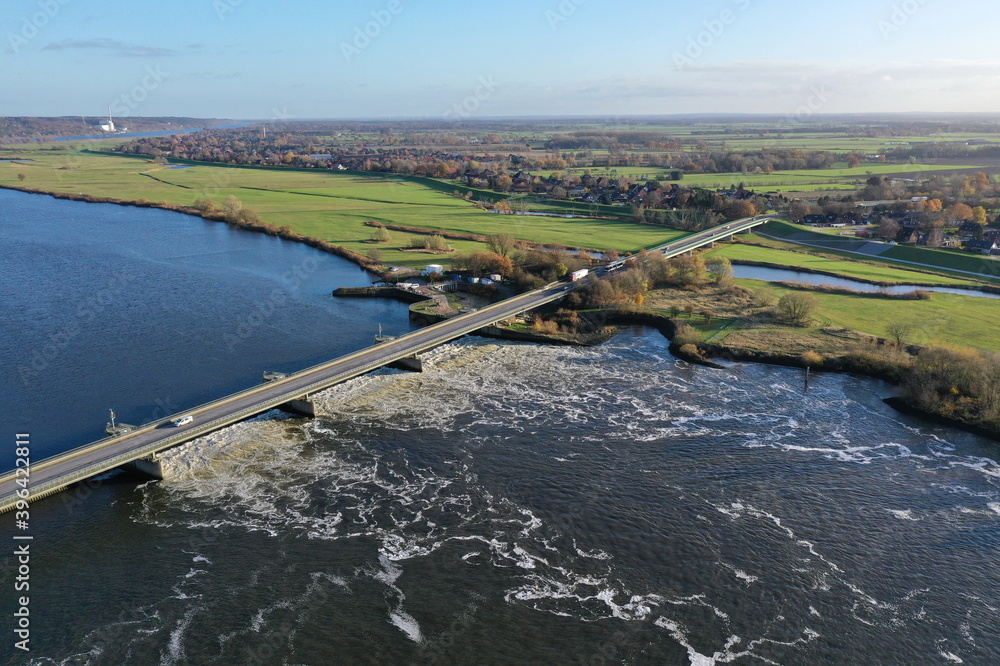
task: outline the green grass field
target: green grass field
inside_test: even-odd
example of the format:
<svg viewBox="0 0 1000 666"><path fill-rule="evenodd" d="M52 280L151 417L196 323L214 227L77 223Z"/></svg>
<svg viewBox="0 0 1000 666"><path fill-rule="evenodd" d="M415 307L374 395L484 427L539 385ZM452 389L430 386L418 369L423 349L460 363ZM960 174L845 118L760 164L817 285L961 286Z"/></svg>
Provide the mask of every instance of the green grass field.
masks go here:
<svg viewBox="0 0 1000 666"><path fill-rule="evenodd" d="M70 149L66 144L19 147L15 154L32 158L32 162L0 163L0 184L50 191L187 205L205 196L220 204L230 194L258 212L266 222L338 244L363 253L377 246L367 242L373 231L363 223L370 221L479 234L509 233L525 241L631 252L684 235L677 231L626 222L577 217L572 219L535 216L504 216L488 213L465 201L410 179L297 170L232 168L200 165L181 169L163 167L143 158L94 155ZM420 266L440 261L441 255L403 252L398 248L409 246L411 235L393 231L391 242L378 245L386 262L409 266ZM462 252L486 249L484 244L468 241L448 241L451 246Z"/></svg>
<svg viewBox="0 0 1000 666"><path fill-rule="evenodd" d="M747 188L783 192L854 191L857 185L873 175L896 174L918 177L923 173L933 171L954 170L956 175L979 167L972 165L947 166L923 164L897 164L869 163L853 168L842 168L811 170L777 171L770 174L723 173L685 173L679 184L690 187L702 187L715 189L726 188L743 183ZM562 172L582 175L586 170L595 176L628 177L637 182L647 178L668 182L671 169L644 167L609 167L611 168L569 169Z"/></svg>
<svg viewBox="0 0 1000 666"><path fill-rule="evenodd" d="M996 323L1000 317L1000 300L949 294L935 293L928 301L911 301L813 292L819 302L819 308L813 317L824 326L837 326L885 337L888 322L899 322L912 326L912 343L931 346L969 347L1000 352L1000 335L997 331ZM755 280L738 279L737 283L751 289L759 288L768 283ZM790 290L774 285L770 285L779 297Z"/></svg>
<svg viewBox="0 0 1000 666"><path fill-rule="evenodd" d="M880 255L868 257L873 261L891 263L895 260L925 264L935 269L968 271L985 275L988 280L996 282L1000 277L1000 259L996 259L960 251L908 246L893 246ZM772 221L760 229L761 233L778 238L802 250L842 256L854 259L865 257L824 247L819 249L805 245L799 245L796 241L804 243L828 243L837 241L826 234L817 233L807 227L782 221ZM903 268L906 264L897 264Z"/></svg>
<svg viewBox="0 0 1000 666"><path fill-rule="evenodd" d="M759 246L734 243L729 243L709 252L707 256L716 255L725 257L731 260L756 261L778 264L794 268L804 268L833 273L848 278L858 278L883 282L893 282L907 284L940 284L971 285L972 281L945 276L940 276L902 269L868 264L855 261L833 259L815 255Z"/></svg>

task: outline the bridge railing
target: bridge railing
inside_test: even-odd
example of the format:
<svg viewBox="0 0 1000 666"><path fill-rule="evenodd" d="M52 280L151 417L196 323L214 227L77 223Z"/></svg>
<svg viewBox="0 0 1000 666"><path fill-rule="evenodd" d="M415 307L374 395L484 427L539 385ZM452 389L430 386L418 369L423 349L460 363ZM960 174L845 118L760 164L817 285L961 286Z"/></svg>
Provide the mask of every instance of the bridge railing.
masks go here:
<svg viewBox="0 0 1000 666"><path fill-rule="evenodd" d="M230 415L190 428L153 443L101 461L54 481L32 486L32 496L44 494L50 490L47 486L60 487L95 475L134 460L140 459L211 432L227 425L274 408L289 401L318 391L385 366L392 362L443 344L448 340L436 338L415 346L405 347L407 340L426 336L432 326L412 332L393 341L393 346L405 345L403 350L357 368L282 394ZM529 309L562 297L563 291L554 289L559 283L553 283L544 287L451 319L452 323L465 319L477 321L461 327L447 336L450 341L490 324L479 321L485 313L500 312L496 319L510 316L511 305L526 300L532 303L524 308ZM370 346L296 372L282 379L249 388L184 411L195 414L296 381L300 377L369 353L378 348L385 348L385 344ZM173 420L176 414L146 424L124 435L110 436L44 459L32 465L31 470L35 471L72 458L115 441L119 442L156 429ZM0 484L16 478L16 470L0 476ZM547 290L554 290L546 298L535 300Z"/></svg>
<svg viewBox="0 0 1000 666"><path fill-rule="evenodd" d="M222 427L217 420L186 430L175 435L86 468L87 473L83 478L171 447L176 442L187 441ZM247 388L185 411L197 414L293 381L304 374L311 373L371 352L379 345L373 345L350 353L344 356L312 366L270 383ZM121 441L159 428L176 418L175 414L148 423L124 435L110 436L44 459L31 466L34 471L66 460L114 441ZM298 389L264 402L225 418L226 423L232 423L255 413L260 413L294 399L323 389L351 378L338 376ZM729 223L729 229L714 228L695 233L680 239L649 248L652 252L675 245L683 246L686 250L695 241L752 227L767 221L773 216L760 216ZM555 287L556 282L538 290L524 294L450 320L454 322L464 317L477 319L491 310L506 312L497 319L510 315L507 311L514 301L527 300ZM434 340L414 348L409 348L404 351L358 369L349 373L352 377L361 375L405 357L442 344L441 340ZM454 339L489 324L478 322L455 331L449 338ZM422 335L429 329L420 329L397 339L395 343L405 343L407 339ZM16 478L16 471L12 470L0 477L0 484ZM562 296L561 292L529 306L533 307ZM95 473L91 468L95 466L101 468Z"/></svg>
<svg viewBox="0 0 1000 666"><path fill-rule="evenodd" d="M425 343L409 347L379 360L279 395L234 413L177 433L155 442L103 460L52 481L32 488L32 495L44 494L54 488L85 479L131 461L149 456L253 415L258 414L300 397L308 395L384 366L394 361L434 347L488 325L480 320L482 315L494 311L502 312L496 319L509 316L519 308L509 309L515 301L530 300L529 309L561 297L564 291L554 289L558 283L553 283L542 288L449 320L453 323L465 318L478 320L451 332L446 338L432 339ZM197 414L261 392L272 390L284 383L292 383L305 374L312 373L372 352L378 345L373 345L299 371L279 380L245 389L184 411ZM174 419L175 414L148 423L124 435L110 436L44 459L32 466L33 471L67 460L115 441L119 442L159 428ZM698 245L697 241L715 236L725 236L769 221L774 216L760 216L736 221L721 229L717 227L692 234L680 239L649 248L649 251L657 251L667 247L680 246L680 251L687 251ZM421 329L396 339L394 345L405 344L407 340L425 336L428 329ZM12 470L0 477L0 484L16 478L16 471ZM547 290L555 290L547 297L538 301L532 300Z"/></svg>
<svg viewBox="0 0 1000 666"><path fill-rule="evenodd" d="M682 251L687 251L692 242L716 236L727 236L743 230L764 224L772 219L776 215L763 215L737 220L726 225L714 227L687 235L678 239L646 248L647 252L661 251L669 247L682 246L686 249Z"/></svg>

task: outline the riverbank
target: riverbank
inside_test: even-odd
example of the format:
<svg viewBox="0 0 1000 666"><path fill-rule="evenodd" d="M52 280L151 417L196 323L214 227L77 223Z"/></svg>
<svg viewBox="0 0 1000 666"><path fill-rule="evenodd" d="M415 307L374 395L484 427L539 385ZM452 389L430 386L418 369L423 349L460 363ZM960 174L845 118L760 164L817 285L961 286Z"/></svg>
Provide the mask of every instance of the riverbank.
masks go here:
<svg viewBox="0 0 1000 666"><path fill-rule="evenodd" d="M741 259L731 259L731 265L736 266L745 266L756 267L826 276L854 281L879 287L897 287L904 286L916 289L927 288L954 288L958 286L974 291L992 294L1000 294L1000 286L991 285L983 283L970 283L968 287L955 283L937 282L917 283L901 281L882 280L859 276L853 276L840 272L772 262Z"/></svg>
<svg viewBox="0 0 1000 666"><path fill-rule="evenodd" d="M327 241L301 234L287 227L278 227L262 222L248 222L228 219L223 212L207 212L195 207L143 200L129 200L111 197L45 191L32 188L0 184L0 188L13 190L31 194L44 195L54 198L89 203L110 204L143 208L152 208L171 211L202 218L209 221L224 223L234 228L269 235L293 242L301 243L347 260L375 275L381 274L386 268L385 264L373 260L365 255Z"/></svg>
<svg viewBox="0 0 1000 666"><path fill-rule="evenodd" d="M698 362L715 354L711 345L719 345L721 357L793 365L799 365L794 360L808 349L790 351L781 348L791 342L803 347L814 347L816 339L828 344L837 336L833 331L839 322L827 321L826 331L778 335L771 331L736 331L737 338L727 332L725 342L711 339L719 334L714 332L704 341L705 347L698 346L699 354L684 356L683 345L675 345L675 350L690 361ZM265 234L308 245L346 259L370 272L378 272L381 265L362 255L324 240L309 237L284 227L280 228L261 222L235 223L227 220L222 212L205 212L190 206L80 194L47 192L27 187L11 186L6 188L32 194L44 194L53 198L92 203L106 203L143 208L156 208L195 216L209 221L223 222L232 227ZM852 298L851 302L829 301L822 316L829 321L835 313L856 319L859 314L881 322L899 319L902 313L916 321L931 321L960 314L957 300L949 300L949 295L937 295L929 301L921 301L920 308L930 307L938 310L892 310L892 308L914 306L917 302L899 301L892 302L868 296L849 296L838 294L817 294L821 299ZM557 325L556 330L536 330L533 322L524 321L505 327L498 327L497 337L525 341L575 345L600 343L612 334L600 327L587 332L589 337L581 340ZM973 331L990 331L989 327L971 319L955 327L953 320L939 326L938 335L948 334L960 344L967 344ZM874 369L845 365L847 371L886 379L887 369L878 363ZM976 313L982 318L995 320L989 303L976 306ZM833 369L828 359L846 356L847 349L838 353L822 353L829 369ZM860 327L841 324L840 329L854 331ZM747 335L756 336L756 340L746 340Z"/></svg>

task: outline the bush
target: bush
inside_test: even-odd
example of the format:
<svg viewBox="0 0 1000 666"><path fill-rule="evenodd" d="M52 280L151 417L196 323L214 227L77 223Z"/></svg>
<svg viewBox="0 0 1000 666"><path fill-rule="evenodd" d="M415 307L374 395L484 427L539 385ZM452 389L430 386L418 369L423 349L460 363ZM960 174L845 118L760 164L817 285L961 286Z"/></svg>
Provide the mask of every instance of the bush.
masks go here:
<svg viewBox="0 0 1000 666"><path fill-rule="evenodd" d="M675 328L675 332L673 342L677 345L682 347L689 344L694 345L701 341L702 336L695 328L685 323L678 323Z"/></svg>
<svg viewBox="0 0 1000 666"><path fill-rule="evenodd" d="M194 201L193 207L204 213L209 213L216 212L218 209L214 202L211 198L199 198Z"/></svg>
<svg viewBox="0 0 1000 666"><path fill-rule="evenodd" d="M819 304L816 298L812 294L806 293L792 292L784 295L778 302L777 306L779 314L790 323L797 324L803 324L817 308Z"/></svg>
<svg viewBox="0 0 1000 666"><path fill-rule="evenodd" d="M820 366L823 364L824 360L823 356L814 351L810 350L802 354L800 358L803 365L807 368L816 366Z"/></svg>
<svg viewBox="0 0 1000 666"><path fill-rule="evenodd" d="M447 244L445 240L442 236L436 234L430 236L427 240L426 248L430 250L439 251L450 251L451 249Z"/></svg>
<svg viewBox="0 0 1000 666"><path fill-rule="evenodd" d="M777 297L774 290L768 287L762 287L752 291L752 302L754 306L761 308L766 308L771 307L777 303Z"/></svg>
<svg viewBox="0 0 1000 666"><path fill-rule="evenodd" d="M559 332L559 324L555 321L543 319L541 316L536 316L535 320L532 327L534 331L545 334L555 334Z"/></svg>
<svg viewBox="0 0 1000 666"><path fill-rule="evenodd" d="M371 240L377 243L387 243L391 241L391 236L387 229L383 226L378 226L372 236Z"/></svg>
<svg viewBox="0 0 1000 666"><path fill-rule="evenodd" d="M842 369L884 378L889 381L896 382L900 381L908 371L912 364L912 357L893 348L865 347L860 347L849 352L841 359Z"/></svg>
<svg viewBox="0 0 1000 666"><path fill-rule="evenodd" d="M689 343L680 346L679 351L682 355L690 357L700 357L700 353L697 346L694 344Z"/></svg>

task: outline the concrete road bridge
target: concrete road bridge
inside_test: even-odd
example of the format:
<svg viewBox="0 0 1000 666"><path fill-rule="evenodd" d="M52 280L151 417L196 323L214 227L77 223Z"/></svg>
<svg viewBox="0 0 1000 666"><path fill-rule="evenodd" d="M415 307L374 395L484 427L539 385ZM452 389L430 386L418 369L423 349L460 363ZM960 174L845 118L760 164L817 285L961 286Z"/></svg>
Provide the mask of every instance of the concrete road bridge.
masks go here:
<svg viewBox="0 0 1000 666"><path fill-rule="evenodd" d="M0 512L14 508L19 500L32 501L60 491L73 484L125 466L156 476L160 472L156 454L235 423L281 406L307 404L310 395L391 364L399 362L496 323L562 299L580 283L560 282L506 300L292 374L278 377L264 384L185 411L192 421L178 427L173 425L176 415L92 443L14 470L0 477ZM741 220L690 235L675 241L648 249L672 257L731 238L768 221L768 216Z"/></svg>

